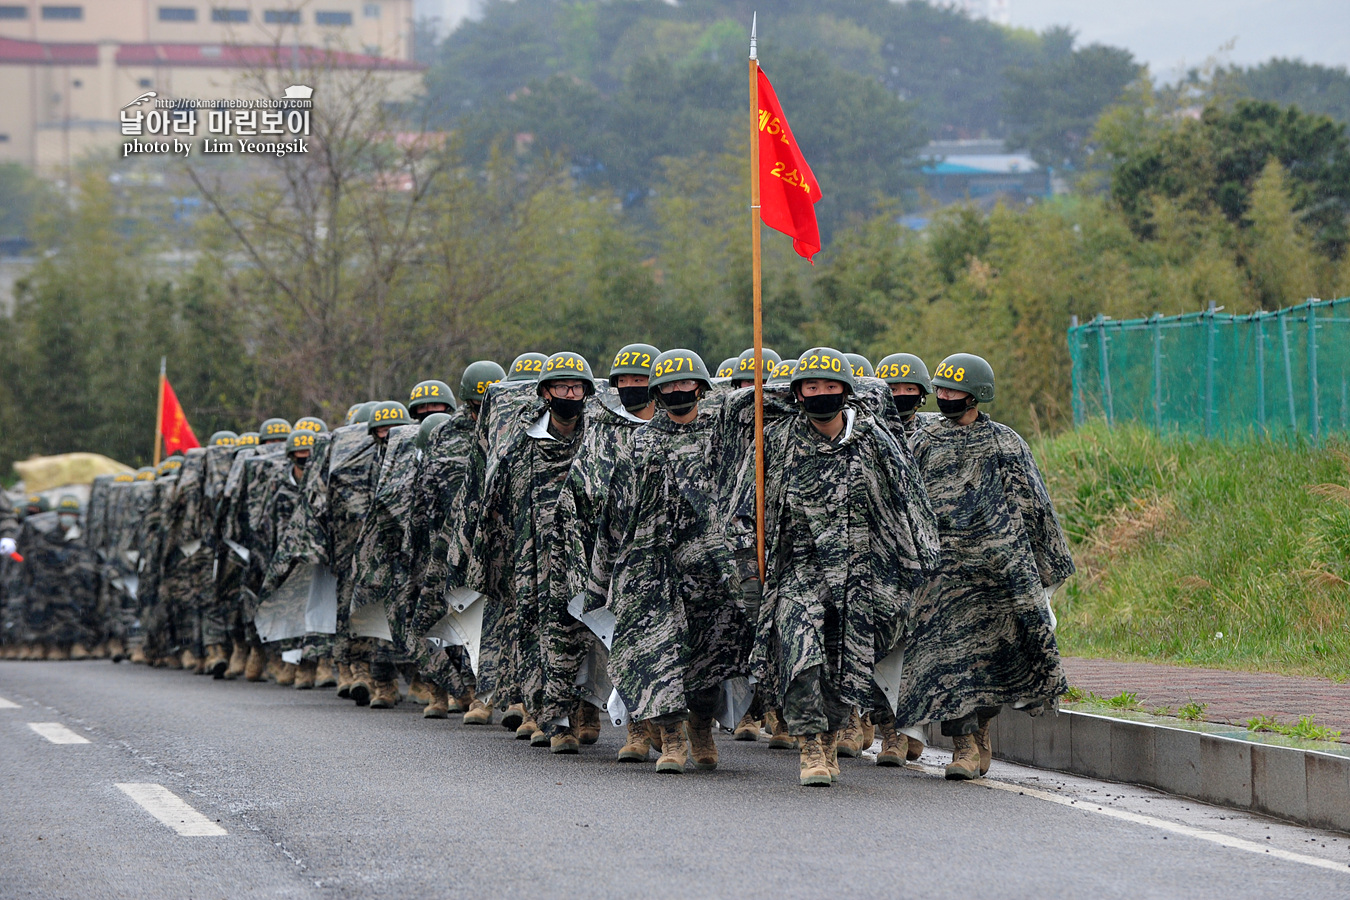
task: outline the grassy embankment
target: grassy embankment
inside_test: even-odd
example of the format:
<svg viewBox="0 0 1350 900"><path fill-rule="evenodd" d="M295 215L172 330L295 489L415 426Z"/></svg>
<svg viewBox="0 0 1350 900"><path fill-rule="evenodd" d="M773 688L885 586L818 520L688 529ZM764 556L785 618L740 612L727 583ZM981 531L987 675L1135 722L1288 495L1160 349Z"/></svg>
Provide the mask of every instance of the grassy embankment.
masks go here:
<svg viewBox="0 0 1350 900"><path fill-rule="evenodd" d="M1342 681L1350 677L1350 449L1345 442L1288 444L1254 439L1233 444L1156 436L1141 429L1093 426L1032 444L1071 542L1080 571L1056 598L1060 646L1065 654L1331 677Z"/></svg>

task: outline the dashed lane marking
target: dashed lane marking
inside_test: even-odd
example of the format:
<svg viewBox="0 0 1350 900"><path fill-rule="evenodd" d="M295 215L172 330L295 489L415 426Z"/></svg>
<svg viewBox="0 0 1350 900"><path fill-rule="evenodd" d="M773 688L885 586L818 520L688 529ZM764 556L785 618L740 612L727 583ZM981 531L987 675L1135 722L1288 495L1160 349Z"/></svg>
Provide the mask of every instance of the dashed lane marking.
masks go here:
<svg viewBox="0 0 1350 900"><path fill-rule="evenodd" d="M226 830L196 810L164 786L154 783L119 783L114 785L162 823L182 836L222 836L227 834Z"/></svg>
<svg viewBox="0 0 1350 900"><path fill-rule="evenodd" d="M88 740L60 723L52 722L45 722L35 723L28 723L29 728L52 743L57 744L89 744Z"/></svg>
<svg viewBox="0 0 1350 900"><path fill-rule="evenodd" d="M0 696L0 709L16 709L20 708L20 705Z"/></svg>
<svg viewBox="0 0 1350 900"><path fill-rule="evenodd" d="M1350 871L1350 867L1343 863L1266 846L1259 843L1212 831L1113 808L1077 798L1056 795L1014 783L1004 782L987 778L967 782L972 785L1019 794L1055 804L1205 841L1238 850L1346 874ZM945 768L910 763L909 766L929 774L945 777Z"/></svg>

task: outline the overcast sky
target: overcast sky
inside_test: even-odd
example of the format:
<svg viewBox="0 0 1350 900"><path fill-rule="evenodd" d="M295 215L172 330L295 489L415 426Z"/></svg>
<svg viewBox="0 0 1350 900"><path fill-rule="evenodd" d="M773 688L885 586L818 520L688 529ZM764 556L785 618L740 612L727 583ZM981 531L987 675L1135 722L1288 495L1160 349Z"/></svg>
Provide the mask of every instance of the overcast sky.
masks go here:
<svg viewBox="0 0 1350 900"><path fill-rule="evenodd" d="M1153 75L1170 81L1182 67L1198 66L1230 40L1236 39L1233 49L1224 55L1224 61L1247 66L1279 55L1334 66L1350 65L1350 0L1007 0L1012 25L1040 30L1059 24L1066 24L1079 33L1079 44L1099 42L1127 48L1150 67Z"/></svg>

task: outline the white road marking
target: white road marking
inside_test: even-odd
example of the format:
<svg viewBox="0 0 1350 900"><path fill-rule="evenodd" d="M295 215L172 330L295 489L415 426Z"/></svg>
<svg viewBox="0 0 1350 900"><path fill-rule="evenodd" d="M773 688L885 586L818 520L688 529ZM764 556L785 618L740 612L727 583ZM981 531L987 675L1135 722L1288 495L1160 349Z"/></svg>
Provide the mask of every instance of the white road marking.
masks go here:
<svg viewBox="0 0 1350 900"><path fill-rule="evenodd" d="M20 705L0 696L0 709L16 709L20 708Z"/></svg>
<svg viewBox="0 0 1350 900"><path fill-rule="evenodd" d="M226 830L200 813L164 786L154 783L119 783L114 785L162 823L183 836L221 836L227 834Z"/></svg>
<svg viewBox="0 0 1350 900"><path fill-rule="evenodd" d="M57 744L85 744L90 743L87 739L79 735L60 723L51 722L35 723L28 723L29 728L52 743Z"/></svg>
<svg viewBox="0 0 1350 900"><path fill-rule="evenodd" d="M967 783L977 786L1014 793L1075 809L1206 841L1230 848L1342 873L1350 872L1350 866L1330 860L1292 852L1212 831L1105 806L1089 800L1056 795L1021 785L987 778L981 778ZM908 766L933 775L945 777L945 769L908 762Z"/></svg>

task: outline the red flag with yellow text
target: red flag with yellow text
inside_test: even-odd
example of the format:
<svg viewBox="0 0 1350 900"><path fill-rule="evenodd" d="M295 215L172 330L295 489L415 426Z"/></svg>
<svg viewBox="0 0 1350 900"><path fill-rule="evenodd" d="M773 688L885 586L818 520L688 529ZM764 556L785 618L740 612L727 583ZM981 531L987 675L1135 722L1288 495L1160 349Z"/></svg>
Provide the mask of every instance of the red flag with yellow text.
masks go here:
<svg viewBox="0 0 1350 900"><path fill-rule="evenodd" d="M163 389L161 411L162 431L166 454L170 455L183 450L200 447L200 443L191 428L181 405L167 378L161 376L163 380Z"/></svg>
<svg viewBox="0 0 1350 900"><path fill-rule="evenodd" d="M821 244L814 206L821 196L819 185L796 143L775 93L762 68L758 73L758 109L761 218L766 225L792 237L794 250L809 261L820 249Z"/></svg>

